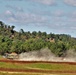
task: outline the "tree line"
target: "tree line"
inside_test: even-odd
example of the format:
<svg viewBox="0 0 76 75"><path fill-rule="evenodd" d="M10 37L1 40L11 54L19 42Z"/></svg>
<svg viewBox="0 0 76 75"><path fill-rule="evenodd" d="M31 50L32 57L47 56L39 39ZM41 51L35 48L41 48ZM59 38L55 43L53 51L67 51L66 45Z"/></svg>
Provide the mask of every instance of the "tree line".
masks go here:
<svg viewBox="0 0 76 75"><path fill-rule="evenodd" d="M15 26L13 24L12 26L4 24L1 20L0 22L0 54L3 55L6 53L10 53L15 52L19 54L23 52L33 51L36 50L40 50L40 49L48 47L51 51L52 52L57 56L62 57L60 56L64 56L66 55L66 51L68 50L72 50L76 51L76 38L71 37L70 35L62 34L56 34L52 33L48 34L45 32L38 31L37 33L36 31L30 32L31 31L26 32L22 29L21 28L19 32L18 32L14 30Z"/></svg>

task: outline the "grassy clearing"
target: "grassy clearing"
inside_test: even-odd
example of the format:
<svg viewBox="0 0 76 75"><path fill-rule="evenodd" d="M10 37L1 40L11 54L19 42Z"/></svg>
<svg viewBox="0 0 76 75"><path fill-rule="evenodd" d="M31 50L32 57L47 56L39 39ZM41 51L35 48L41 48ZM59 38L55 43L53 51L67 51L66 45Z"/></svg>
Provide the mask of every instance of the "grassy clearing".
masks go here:
<svg viewBox="0 0 76 75"><path fill-rule="evenodd" d="M29 66L31 68L33 68L45 70L58 70L58 71L62 70L65 71L63 70L69 71L67 70L71 71L74 70L72 71L76 71L76 65L72 65L62 64L48 64L38 63L36 64L29 64L25 65L28 67Z"/></svg>
<svg viewBox="0 0 76 75"><path fill-rule="evenodd" d="M0 59L3 59L3 56L0 55Z"/></svg>
<svg viewBox="0 0 76 75"><path fill-rule="evenodd" d="M11 63L0 62L0 68L6 68L19 69L24 69L22 70L26 69L24 70L28 69L32 69L45 70L50 70L63 71L76 71L76 65L62 64L56 64L50 63L52 64L42 63L37 63L25 64Z"/></svg>
<svg viewBox="0 0 76 75"><path fill-rule="evenodd" d="M29 63L22 64L16 63L12 63L0 62L0 68L4 68L9 69L10 68L11 69L15 69L20 70L18 69L25 70L29 69L27 70L32 69L43 70L46 71L44 70L49 71L76 71L76 65L66 64L59 64L53 63L55 64L51 63L52 64L48 63L33 63L27 64ZM56 73L58 74L43 73L39 73L31 72L33 73L29 72L31 73L27 72L28 73L24 72L26 73L15 73L5 72L7 73L3 72L0 72L0 75L76 75L76 74L70 74L66 73L60 74Z"/></svg>

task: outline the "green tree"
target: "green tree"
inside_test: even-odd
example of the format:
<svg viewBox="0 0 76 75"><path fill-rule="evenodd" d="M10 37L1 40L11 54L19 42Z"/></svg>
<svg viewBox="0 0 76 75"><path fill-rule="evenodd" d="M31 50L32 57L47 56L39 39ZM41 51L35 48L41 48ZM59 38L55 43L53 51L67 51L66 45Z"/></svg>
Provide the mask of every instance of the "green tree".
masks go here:
<svg viewBox="0 0 76 75"><path fill-rule="evenodd" d="M34 39L37 35L37 32L35 31L34 32L33 30L32 35Z"/></svg>

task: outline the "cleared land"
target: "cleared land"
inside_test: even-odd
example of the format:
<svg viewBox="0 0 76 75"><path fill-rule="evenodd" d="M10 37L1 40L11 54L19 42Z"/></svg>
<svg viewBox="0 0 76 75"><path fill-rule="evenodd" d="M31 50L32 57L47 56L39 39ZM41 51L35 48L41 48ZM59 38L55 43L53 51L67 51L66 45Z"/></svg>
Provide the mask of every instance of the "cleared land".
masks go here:
<svg viewBox="0 0 76 75"><path fill-rule="evenodd" d="M1 71L0 75L52 75L50 74L57 75L76 75L76 63L74 62L54 62L40 61L20 61L6 60L0 60L0 71ZM4 72L9 72L7 73L1 74ZM12 72L14 73L9 73Z"/></svg>

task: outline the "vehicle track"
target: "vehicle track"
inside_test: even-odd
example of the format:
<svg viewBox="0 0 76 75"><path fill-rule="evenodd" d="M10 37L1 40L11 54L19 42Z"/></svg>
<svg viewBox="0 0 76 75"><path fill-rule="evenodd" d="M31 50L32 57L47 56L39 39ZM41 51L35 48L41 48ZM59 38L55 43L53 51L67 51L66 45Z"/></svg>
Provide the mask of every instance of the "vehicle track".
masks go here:
<svg viewBox="0 0 76 75"><path fill-rule="evenodd" d="M52 64L50 63L57 64L67 64L72 65L76 65L76 62L60 62L48 61L25 61L13 60L9 60L5 59L7 60L0 60L0 62L4 62L11 63L20 63L24 64L28 63L26 64L35 63L47 63Z"/></svg>
<svg viewBox="0 0 76 75"><path fill-rule="evenodd" d="M25 72L38 73L44 73L57 74L67 73L76 74L76 71L69 71L63 70L65 71L59 70L61 71L53 70L45 70L31 69L18 69L4 68L0 68L0 71L11 72ZM0 62L13 63L25 64L38 63L49 63L50 64L52 63L55 64L53 63L58 64L63 64L76 65L76 62L59 62L45 61L24 61L10 60L0 60Z"/></svg>
<svg viewBox="0 0 76 75"><path fill-rule="evenodd" d="M76 71L55 71L57 70L53 71L47 70L42 70L30 69L25 70L19 69L12 69L8 68L10 69L6 68L0 68L0 71L11 72L25 72L38 73L49 73L53 74L64 73L69 73L76 74Z"/></svg>

